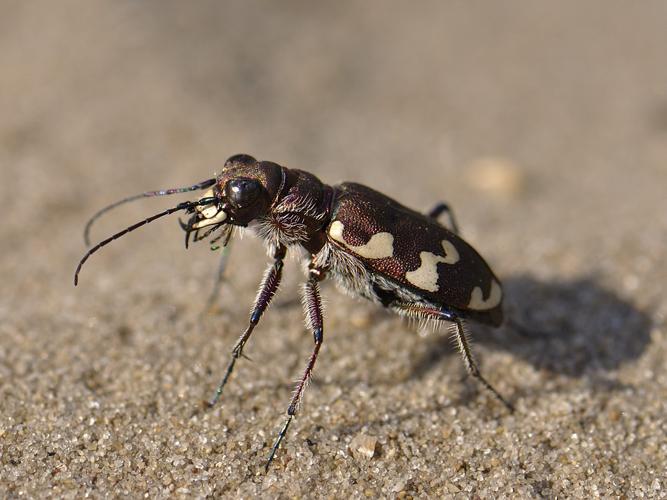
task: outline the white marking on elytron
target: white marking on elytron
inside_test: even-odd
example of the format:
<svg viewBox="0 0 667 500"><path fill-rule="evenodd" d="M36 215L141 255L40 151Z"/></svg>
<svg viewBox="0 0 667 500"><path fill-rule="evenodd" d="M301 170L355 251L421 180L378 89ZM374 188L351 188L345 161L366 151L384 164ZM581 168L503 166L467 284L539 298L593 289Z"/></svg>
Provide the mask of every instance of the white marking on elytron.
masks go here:
<svg viewBox="0 0 667 500"><path fill-rule="evenodd" d="M329 228L329 235L335 240L341 243L358 255L365 258L372 259L379 259L393 256L393 235L387 232L382 232L374 234L366 244L357 246L351 245L344 240L343 235L344 226L342 222L338 221L334 221Z"/></svg>
<svg viewBox="0 0 667 500"><path fill-rule="evenodd" d="M212 218L203 219L193 224L192 228L196 229L200 229L204 227L213 225L221 223L226 220L227 214L223 210L219 210Z"/></svg>
<svg viewBox="0 0 667 500"><path fill-rule="evenodd" d="M488 298L484 301L481 287L475 287L472 291L470 301L468 305L468 309L479 310L487 310L495 308L501 301L502 297L502 290L498 282L492 279L490 293Z"/></svg>
<svg viewBox="0 0 667 500"><path fill-rule="evenodd" d="M420 267L413 271L406 272L405 276L408 281L417 287L432 292L436 292L440 289L437 283L438 280L437 263L456 264L460 258L459 253L451 242L447 240L442 240L441 243L446 256L437 255L427 251L420 252L420 256L421 262Z"/></svg>
<svg viewBox="0 0 667 500"><path fill-rule="evenodd" d="M454 264L459 261L460 257L458 252L454 245L450 241L446 240L442 240L441 244L445 252L445 257L442 262L449 264Z"/></svg>

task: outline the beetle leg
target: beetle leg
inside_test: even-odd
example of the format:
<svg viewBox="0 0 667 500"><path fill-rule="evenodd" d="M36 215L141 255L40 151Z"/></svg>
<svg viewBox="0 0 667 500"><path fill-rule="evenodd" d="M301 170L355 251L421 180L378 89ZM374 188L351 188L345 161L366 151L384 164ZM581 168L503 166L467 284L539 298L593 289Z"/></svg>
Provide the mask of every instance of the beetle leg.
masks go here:
<svg viewBox="0 0 667 500"><path fill-rule="evenodd" d="M220 398L224 388L234 368L236 361L242 354L243 348L259 321L263 313L269 305L280 284L286 251L286 247L281 245L276 248L274 255L274 261L268 268L263 279L258 292L253 309L251 313L248 326L232 350L231 357L224 376L208 406L214 406Z"/></svg>
<svg viewBox="0 0 667 500"><path fill-rule="evenodd" d="M321 299L319 289L319 281L323 280L326 274L324 270L311 266L309 272L309 277L303 289L303 303L307 325L312 331L314 339L315 345L305 370L294 392L289 406L287 410L287 418L273 446L265 467L267 471L279 447L287 432L289 426L297 410L305 388L310 378L320 349L323 341L323 319Z"/></svg>
<svg viewBox="0 0 667 500"><path fill-rule="evenodd" d="M429 211L427 215L432 218L438 220L439 216L446 212L448 215L450 224L449 229L453 231L455 234L459 234L459 230L458 225L455 218L452 210L447 203L440 202Z"/></svg>
<svg viewBox="0 0 667 500"><path fill-rule="evenodd" d="M480 371L474 358L465 327L464 321L455 313L444 307L439 309L418 303L396 302L391 305L397 312L406 316L427 319L444 320L453 323L455 327L455 339L468 373L475 378L499 400L505 405L510 412L514 412L514 408L483 376Z"/></svg>
<svg viewBox="0 0 667 500"><path fill-rule="evenodd" d="M206 306L204 312L211 310L219 295L224 279L224 275L229 257L230 250L228 246L223 246L214 284L206 303Z"/></svg>
<svg viewBox="0 0 667 500"><path fill-rule="evenodd" d="M464 360L464 363L470 375L476 378L505 405L508 410L512 413L515 411L513 405L506 400L482 375L474 359L464 325L463 320L455 315L451 315L448 311L445 316L453 316L451 320L455 324L456 330L456 339L459 350Z"/></svg>

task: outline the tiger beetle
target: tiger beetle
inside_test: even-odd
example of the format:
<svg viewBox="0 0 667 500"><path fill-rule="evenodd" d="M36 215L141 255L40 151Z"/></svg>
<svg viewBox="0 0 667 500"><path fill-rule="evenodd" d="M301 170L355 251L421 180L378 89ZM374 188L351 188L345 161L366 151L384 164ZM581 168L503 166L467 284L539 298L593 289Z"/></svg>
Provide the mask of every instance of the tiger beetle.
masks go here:
<svg viewBox="0 0 667 500"><path fill-rule="evenodd" d="M186 248L192 235L194 241L209 238L213 246L227 247L235 228L251 227L265 243L272 261L265 272L245 330L232 350L226 371L209 404L213 407L218 401L249 338L279 288L287 248L299 247L307 262L307 279L302 291L306 323L314 338L314 348L288 406L286 419L271 449L266 465L268 470L295 414L323 342L323 316L319 282L330 275L341 289L354 296L361 296L403 316L430 323L446 322L453 325L453 334L467 371L511 411L513 407L482 375L473 357L464 320L469 319L497 327L503 320L501 283L483 259L460 235L452 211L443 202L426 214L419 213L364 185L347 182L333 186L326 185L309 172L284 167L270 161L259 161L248 155L240 154L228 158L220 175L188 187L147 192L121 200L99 211L87 223L84 235L87 243L91 226L102 214L119 205L140 198L206 190L196 201L186 201L134 224L90 248L78 264L74 278L75 286L82 266L91 255L114 240L159 218L180 211L191 215L186 222L179 221L185 233ZM449 219L449 228L440 224L437 219L447 212Z"/></svg>

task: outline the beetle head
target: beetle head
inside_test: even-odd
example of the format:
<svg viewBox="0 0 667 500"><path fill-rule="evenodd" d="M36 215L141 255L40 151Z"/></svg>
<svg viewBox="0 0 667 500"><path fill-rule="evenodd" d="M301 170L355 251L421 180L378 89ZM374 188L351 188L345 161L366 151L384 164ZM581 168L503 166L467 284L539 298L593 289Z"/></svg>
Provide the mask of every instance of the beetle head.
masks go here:
<svg viewBox="0 0 667 500"><path fill-rule="evenodd" d="M192 215L187 223L181 222L181 226L186 233L185 242L186 248L193 232L195 242L210 237L212 248L215 243L222 239L222 246L226 245L232 234L233 226L246 226L252 221L267 215L278 200L286 179L285 168L271 162L260 162L248 155L240 154L231 157L225 162L222 173L214 178L208 179L191 186L153 191L149 191L122 199L103 208L91 217L85 226L84 241L89 244L89 233L94 222L107 212L123 204L143 198L171 195L205 189L205 193L195 201L187 201L149 217L132 225L91 247L79 262L75 274L75 286L78 281L79 271L90 256L111 242L158 219L182 210Z"/></svg>
<svg viewBox="0 0 667 500"><path fill-rule="evenodd" d="M273 162L259 161L248 155L240 154L231 157L226 161L222 171L216 178L215 184L203 194L200 200L207 199L215 199L213 203L200 205L194 208L194 214L185 226L185 230L197 230L207 227L223 224L230 224L240 226L246 226L251 222L268 214L279 194L284 183L284 175L283 168Z"/></svg>

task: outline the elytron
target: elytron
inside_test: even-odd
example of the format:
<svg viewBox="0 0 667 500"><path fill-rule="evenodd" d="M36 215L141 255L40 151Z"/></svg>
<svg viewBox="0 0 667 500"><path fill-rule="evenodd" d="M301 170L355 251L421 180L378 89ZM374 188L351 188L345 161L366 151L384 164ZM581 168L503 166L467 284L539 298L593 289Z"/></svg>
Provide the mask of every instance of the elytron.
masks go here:
<svg viewBox="0 0 667 500"><path fill-rule="evenodd" d="M91 255L112 241L157 219L182 210L190 216L186 223L181 222L187 247L192 235L194 241L209 239L212 246L227 246L237 227L250 227L264 242L272 261L265 272L245 330L232 350L228 366L209 405L217 403L250 336L279 288L284 262L288 249L300 250L307 262L307 278L302 290L306 322L313 335L314 348L288 406L286 419L271 449L266 465L267 470L286 435L313 370L324 338L323 319L319 282L330 276L341 289L354 296L363 297L401 315L430 323L443 321L453 325L453 334L468 372L490 391L512 412L512 407L481 374L473 357L464 320L469 319L498 327L503 319L502 305L503 293L500 282L480 255L458 235L457 225L449 207L441 202L428 214L419 213L368 187L350 181L330 187L308 172L287 168L269 161L259 161L248 155L240 154L228 158L220 175L188 187L147 192L121 200L102 209L90 219L85 231L86 241L93 222L102 214L123 203L145 197L160 196L199 190L207 190L195 201L183 202L135 224L91 247L78 264L74 280L76 286L81 267ZM439 224L438 217L445 213L449 213L449 227Z"/></svg>

